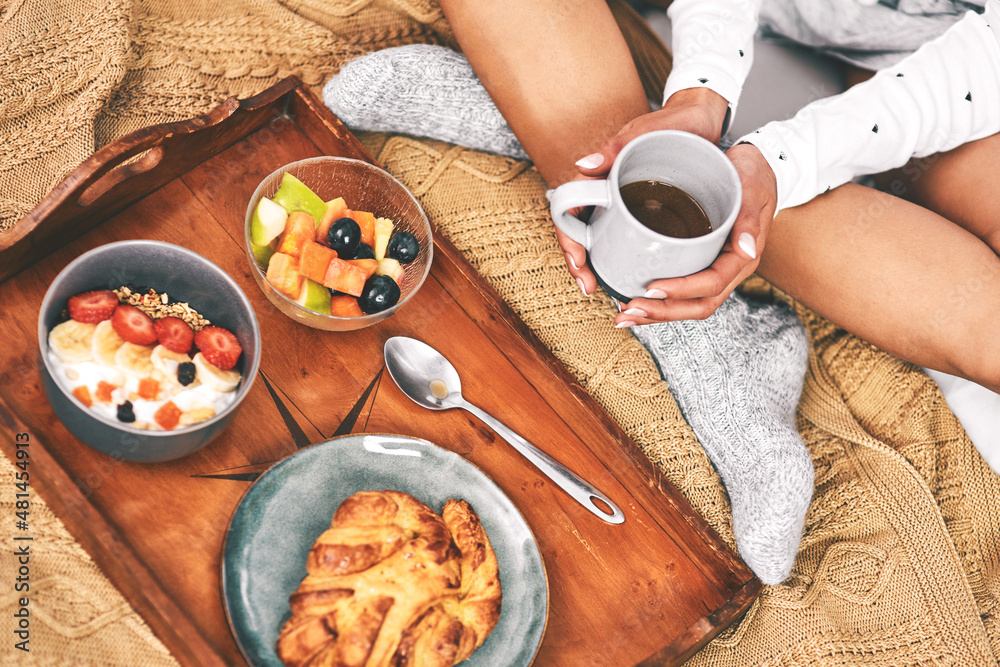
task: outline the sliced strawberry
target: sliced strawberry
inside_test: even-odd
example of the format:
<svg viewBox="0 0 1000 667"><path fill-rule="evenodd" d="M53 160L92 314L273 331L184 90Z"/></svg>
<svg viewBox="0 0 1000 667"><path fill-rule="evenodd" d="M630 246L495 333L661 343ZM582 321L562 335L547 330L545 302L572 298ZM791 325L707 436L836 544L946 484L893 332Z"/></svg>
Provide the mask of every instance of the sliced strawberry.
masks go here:
<svg viewBox="0 0 1000 667"><path fill-rule="evenodd" d="M97 290L78 294L69 298L67 306L71 319L83 323L98 323L111 317L118 306L118 298L114 291L106 290Z"/></svg>
<svg viewBox="0 0 1000 667"><path fill-rule="evenodd" d="M232 332L220 327L211 326L203 329L195 335L195 344L208 362L222 370L230 370L235 366L242 352L242 349L236 337Z"/></svg>
<svg viewBox="0 0 1000 667"><path fill-rule="evenodd" d="M136 307L122 303L115 311L111 319L113 329L127 342L139 345L149 345L157 342L157 337L152 319Z"/></svg>
<svg viewBox="0 0 1000 667"><path fill-rule="evenodd" d="M170 316L154 321L154 329L159 343L167 349L174 352L187 354L190 350L196 334L185 321L177 317Z"/></svg>

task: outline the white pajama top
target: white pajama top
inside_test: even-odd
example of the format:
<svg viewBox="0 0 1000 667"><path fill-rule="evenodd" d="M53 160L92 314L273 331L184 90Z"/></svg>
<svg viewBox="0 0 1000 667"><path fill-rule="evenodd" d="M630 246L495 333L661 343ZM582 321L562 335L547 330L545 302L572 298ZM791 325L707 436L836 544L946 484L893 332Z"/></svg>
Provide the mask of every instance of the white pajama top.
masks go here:
<svg viewBox="0 0 1000 667"><path fill-rule="evenodd" d="M903 165L912 157L925 156L1000 132L1000 0L989 0L982 16L971 11L941 35L902 60L842 94L810 103L789 120L772 122L739 140L756 145L776 175L778 190L778 210L805 203L817 195L861 175L877 173ZM752 43L758 8L753 0L676 0L668 11L673 21L675 68L668 79L664 98L680 89L701 86L710 87L728 100L733 111L752 56Z"/></svg>

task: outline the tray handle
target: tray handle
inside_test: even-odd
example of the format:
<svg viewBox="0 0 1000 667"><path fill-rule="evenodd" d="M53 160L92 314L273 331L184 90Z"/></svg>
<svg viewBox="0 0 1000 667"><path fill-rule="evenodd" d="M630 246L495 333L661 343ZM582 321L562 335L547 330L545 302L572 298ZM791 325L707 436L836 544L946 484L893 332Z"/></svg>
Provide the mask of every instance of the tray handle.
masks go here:
<svg viewBox="0 0 1000 667"><path fill-rule="evenodd" d="M127 164L123 164L124 160L131 158L131 155L121 155L122 159L108 165L110 171L96 173L97 179L88 186L84 184L85 189L77 198L76 205L83 207L88 206L104 194L130 178L146 172L158 165L164 156L164 147L160 144L146 150L145 154L138 159ZM142 152L138 150L137 155Z"/></svg>

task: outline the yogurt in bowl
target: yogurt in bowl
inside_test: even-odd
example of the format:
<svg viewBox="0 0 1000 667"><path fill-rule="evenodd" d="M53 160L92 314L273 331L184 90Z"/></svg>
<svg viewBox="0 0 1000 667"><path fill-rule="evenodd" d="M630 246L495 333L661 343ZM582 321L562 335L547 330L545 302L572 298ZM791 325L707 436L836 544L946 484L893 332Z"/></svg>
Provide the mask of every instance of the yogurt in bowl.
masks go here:
<svg viewBox="0 0 1000 667"><path fill-rule="evenodd" d="M140 295L125 285L117 290L90 291L69 297L67 310L70 318L54 326L48 334L48 360L59 384L85 406L107 419L113 419L145 430L170 430L192 426L215 416L233 403L242 376L233 368L243 350L230 332L216 327L185 303L170 303L169 298L152 290ZM229 350L224 359L219 357L217 339ZM215 360L228 368L221 368L206 357L206 352ZM198 340L208 350L197 350Z"/></svg>
<svg viewBox="0 0 1000 667"><path fill-rule="evenodd" d="M55 414L69 432L88 446L118 459L147 463L172 460L191 454L223 433L245 401L259 369L262 339L251 303L233 279L217 265L189 249L155 240L129 240L98 246L72 260L52 282L41 305L38 322L40 366L44 389ZM152 294L145 287L128 289L133 285L154 286Z"/></svg>

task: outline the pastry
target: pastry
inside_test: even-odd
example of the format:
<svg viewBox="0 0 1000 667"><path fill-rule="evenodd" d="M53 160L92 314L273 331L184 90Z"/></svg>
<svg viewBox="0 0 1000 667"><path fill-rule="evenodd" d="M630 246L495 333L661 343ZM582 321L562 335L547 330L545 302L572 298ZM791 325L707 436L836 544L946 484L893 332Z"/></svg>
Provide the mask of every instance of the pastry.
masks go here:
<svg viewBox="0 0 1000 667"><path fill-rule="evenodd" d="M290 598L291 617L282 628L276 645L278 657L289 667L349 666L366 667L447 667L468 658L485 640L500 618L501 594L497 559L477 516L466 501L448 499L440 516L410 494L394 491L362 491L347 498L335 512L331 526L313 544L306 563L307 575Z"/></svg>

